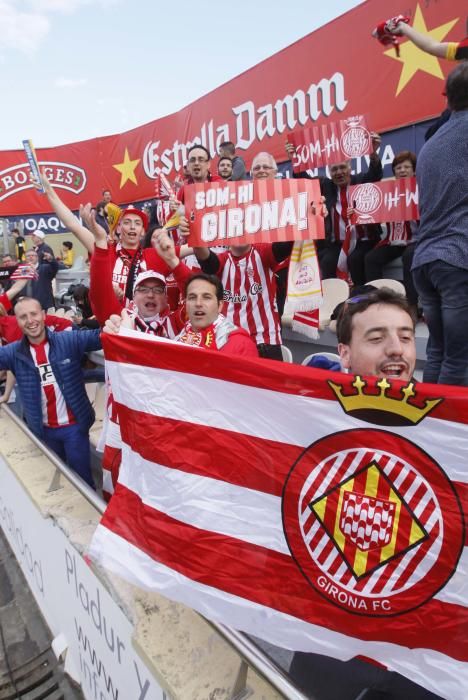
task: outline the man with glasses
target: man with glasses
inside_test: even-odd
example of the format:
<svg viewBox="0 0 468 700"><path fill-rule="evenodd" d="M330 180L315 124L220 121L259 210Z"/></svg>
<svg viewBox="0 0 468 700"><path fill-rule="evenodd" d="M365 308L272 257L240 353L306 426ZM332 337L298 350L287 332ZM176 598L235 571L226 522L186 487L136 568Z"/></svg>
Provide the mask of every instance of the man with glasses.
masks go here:
<svg viewBox="0 0 468 700"><path fill-rule="evenodd" d="M349 159L329 166L330 177L319 177L322 195L324 196L328 214L325 221L326 238L317 242L317 249L322 279L335 278L341 251L346 240L348 249L346 262L349 273L355 286L365 284L365 269L364 262L366 254L371 251L381 236L381 226L375 224L351 226L348 216L353 204L349 199L349 185L374 182L381 180L383 175L382 163L378 154L381 138L379 134L371 131L372 145L372 152L369 157L368 171L353 175ZM290 158L294 155L295 148L292 143L286 141L286 150ZM304 172L293 176L309 178L308 174Z"/></svg>
<svg viewBox="0 0 468 700"><path fill-rule="evenodd" d="M180 189L177 194L177 198L173 198L169 199L171 212L176 212L185 201L185 186L196 183L213 182L221 182L224 180L218 175L214 175L210 173L211 156L207 148L201 145L194 145L187 151L187 168L188 178L185 183Z"/></svg>

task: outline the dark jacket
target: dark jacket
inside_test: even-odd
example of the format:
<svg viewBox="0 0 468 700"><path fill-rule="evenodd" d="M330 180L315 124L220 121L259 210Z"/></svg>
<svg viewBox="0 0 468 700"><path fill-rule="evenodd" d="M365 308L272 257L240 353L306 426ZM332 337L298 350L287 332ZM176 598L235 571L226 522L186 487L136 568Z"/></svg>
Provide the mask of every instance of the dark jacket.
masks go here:
<svg viewBox="0 0 468 700"><path fill-rule="evenodd" d="M56 332L46 329L47 337L50 345L49 358L53 372L67 405L71 410L81 430L86 434L95 420L95 414L87 396L81 366L81 360L84 353L101 348L100 331L68 331ZM41 388L39 372L33 361L28 340L24 336L21 341L14 342L0 349L0 369L9 369L15 376L23 404L26 422L31 430L39 437L43 437L43 421L41 403Z"/></svg>
<svg viewBox="0 0 468 700"><path fill-rule="evenodd" d="M53 250L49 245L44 242L43 242L38 245L33 247L35 250L38 256L38 262L40 263L44 262L44 255L45 253L49 254L53 258L54 258L54 254Z"/></svg>
<svg viewBox="0 0 468 700"><path fill-rule="evenodd" d="M36 270L38 275L38 279L28 281L23 293L28 296L38 300L44 310L55 307L55 301L52 289L52 281L56 276L58 269L58 261L54 258L49 261L39 262Z"/></svg>

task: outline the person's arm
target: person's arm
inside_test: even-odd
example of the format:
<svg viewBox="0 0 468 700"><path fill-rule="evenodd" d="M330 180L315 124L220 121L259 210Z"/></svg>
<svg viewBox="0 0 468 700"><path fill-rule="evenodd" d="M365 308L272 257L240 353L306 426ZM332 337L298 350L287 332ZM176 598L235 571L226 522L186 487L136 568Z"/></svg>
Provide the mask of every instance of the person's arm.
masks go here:
<svg viewBox="0 0 468 700"><path fill-rule="evenodd" d="M447 54L450 44L447 42L438 42L429 35L423 34L418 31L408 24L404 22L400 22L393 33L400 36L405 36L421 50L432 55L443 58L448 58Z"/></svg>
<svg viewBox="0 0 468 700"><path fill-rule="evenodd" d="M219 351L240 357L259 358L257 347L246 331L240 329L231 333L225 345Z"/></svg>
<svg viewBox="0 0 468 700"><path fill-rule="evenodd" d="M93 312L102 327L112 314L120 315L122 308L122 304L116 297L112 280L112 268L113 258L112 253L108 246L106 230L97 222L96 214L89 203L80 209L81 215L92 234L95 244L90 264L90 284L89 297Z"/></svg>
<svg viewBox="0 0 468 700"><path fill-rule="evenodd" d="M182 262L177 254L176 248L172 237L163 228L155 235L155 249L159 256L166 264L169 269L172 273L182 294L185 294L185 285L187 281L193 274L191 270Z"/></svg>
<svg viewBox="0 0 468 700"><path fill-rule="evenodd" d="M84 354L91 351L98 350L102 348L100 337L100 328L95 330L78 330L62 334L68 338L72 336L77 343L80 353Z"/></svg>
<svg viewBox="0 0 468 700"><path fill-rule="evenodd" d="M43 262L39 266L44 266L46 273L50 280L54 279L58 271L58 262L52 255L48 253L44 253L43 258Z"/></svg>
<svg viewBox="0 0 468 700"><path fill-rule="evenodd" d="M383 176L383 170L380 157L377 151L381 142L381 136L373 132L371 133L372 139L373 151L370 156L369 166L367 172L352 177L352 184L365 183L380 181Z"/></svg>
<svg viewBox="0 0 468 700"><path fill-rule="evenodd" d="M21 279L14 282L14 283L10 288L5 294L5 295L10 302L16 296L23 290L27 283L29 279ZM7 309L5 305L5 307L8 312L11 308L11 303Z"/></svg>
<svg viewBox="0 0 468 700"><path fill-rule="evenodd" d="M293 245L293 241L289 242L278 242L272 244L272 253L274 258L277 263L283 262L291 253Z"/></svg>
<svg viewBox="0 0 468 700"><path fill-rule="evenodd" d="M4 347L0 347L0 369L9 370L13 372L15 371L15 360L18 344L17 342L8 345Z"/></svg>
<svg viewBox="0 0 468 700"><path fill-rule="evenodd" d="M89 253L93 253L94 243L94 238L92 233L81 224L79 220L67 206L62 201L51 185L46 175L44 170L42 170L40 183L34 176L30 177L32 183L38 190L42 186L52 208L67 229L74 234L83 245Z"/></svg>
<svg viewBox="0 0 468 700"><path fill-rule="evenodd" d="M14 387L16 383L16 377L12 372L8 370L7 373L4 393L0 398L0 404L4 403L8 403L9 400Z"/></svg>
<svg viewBox="0 0 468 700"><path fill-rule="evenodd" d="M210 254L215 255L215 254L211 252L209 248L205 247L194 247L192 249L203 271L209 274L216 274L219 268L219 260L217 263L214 270L209 272L204 267L201 263L206 263L209 268L213 265L213 259L211 263L209 263L211 256ZM184 216L182 216L179 225L179 231L181 235L187 238L190 234L190 227L188 219Z"/></svg>

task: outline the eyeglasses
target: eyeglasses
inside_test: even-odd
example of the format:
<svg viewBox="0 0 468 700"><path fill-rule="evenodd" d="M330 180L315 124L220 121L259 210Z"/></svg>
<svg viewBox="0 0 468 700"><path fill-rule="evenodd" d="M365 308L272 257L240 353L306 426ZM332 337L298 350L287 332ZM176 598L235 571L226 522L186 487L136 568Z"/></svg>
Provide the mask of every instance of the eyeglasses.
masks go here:
<svg viewBox="0 0 468 700"><path fill-rule="evenodd" d="M258 172L261 170L275 170L275 168L274 167L269 165L264 165L261 164L254 166L252 169L253 172Z"/></svg>
<svg viewBox="0 0 468 700"><path fill-rule="evenodd" d="M159 286L153 287L140 286L134 291L147 295L153 293L156 295L160 295L164 294L165 290L164 288Z"/></svg>
<svg viewBox="0 0 468 700"><path fill-rule="evenodd" d="M201 163L205 163L208 162L208 158L204 157L190 157L188 161L189 164Z"/></svg>

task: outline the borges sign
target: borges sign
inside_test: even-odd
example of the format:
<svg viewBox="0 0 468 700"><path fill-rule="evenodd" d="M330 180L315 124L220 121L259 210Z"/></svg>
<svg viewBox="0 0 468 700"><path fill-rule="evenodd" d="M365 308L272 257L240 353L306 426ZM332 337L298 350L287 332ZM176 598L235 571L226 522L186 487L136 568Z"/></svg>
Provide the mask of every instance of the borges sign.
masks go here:
<svg viewBox="0 0 468 700"><path fill-rule="evenodd" d="M314 213L314 206L320 202L320 190L318 182L304 179L295 180L268 180L249 182L235 182L194 184L186 187L185 200L186 214L190 222L190 246L206 246L224 244L241 244L315 239L324 237L324 222L323 217Z"/></svg>

